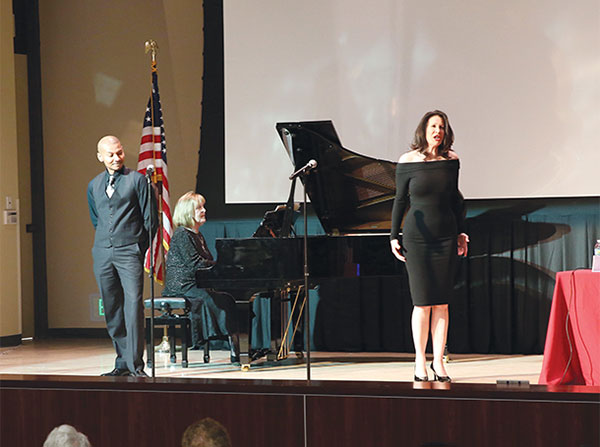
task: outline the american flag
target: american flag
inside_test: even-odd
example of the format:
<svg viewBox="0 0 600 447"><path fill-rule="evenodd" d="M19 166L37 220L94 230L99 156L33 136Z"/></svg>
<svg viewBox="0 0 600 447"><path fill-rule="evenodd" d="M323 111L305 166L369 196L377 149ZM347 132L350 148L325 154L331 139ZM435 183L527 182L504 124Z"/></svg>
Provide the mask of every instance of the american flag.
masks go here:
<svg viewBox="0 0 600 447"><path fill-rule="evenodd" d="M153 66L152 77L152 93L149 99L144 118L137 171L145 175L147 166L153 164L155 169L152 179L156 186L160 196L159 213L159 227L152 243L154 258L154 279L162 285L164 278L164 260L170 246L170 242L173 231L172 219L169 201L170 196L168 179L166 143L159 93L156 68ZM146 253L144 266L146 271L151 272L150 248Z"/></svg>

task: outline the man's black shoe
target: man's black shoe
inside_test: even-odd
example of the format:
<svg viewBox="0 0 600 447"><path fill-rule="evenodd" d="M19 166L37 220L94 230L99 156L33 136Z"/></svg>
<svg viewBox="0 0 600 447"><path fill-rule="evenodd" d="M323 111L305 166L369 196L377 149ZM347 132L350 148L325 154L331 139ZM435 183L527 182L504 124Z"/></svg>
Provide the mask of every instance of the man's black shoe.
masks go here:
<svg viewBox="0 0 600 447"><path fill-rule="evenodd" d="M131 375L130 371L128 369L124 369L116 368L115 369L109 372L101 374L101 376L127 376Z"/></svg>
<svg viewBox="0 0 600 447"><path fill-rule="evenodd" d="M137 370L134 372L129 374L130 376L139 377L150 377L143 371L145 370Z"/></svg>

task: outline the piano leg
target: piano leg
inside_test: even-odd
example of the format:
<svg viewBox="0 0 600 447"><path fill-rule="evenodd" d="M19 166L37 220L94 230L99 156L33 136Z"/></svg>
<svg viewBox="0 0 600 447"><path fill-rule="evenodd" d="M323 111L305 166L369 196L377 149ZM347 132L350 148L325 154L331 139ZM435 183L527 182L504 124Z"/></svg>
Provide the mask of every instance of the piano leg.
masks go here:
<svg viewBox="0 0 600 447"><path fill-rule="evenodd" d="M281 359L287 357L287 352L283 352L281 348L285 349L282 338L284 333L286 320L284 316L287 308L287 303L285 299L287 294L284 290L280 290L278 297L276 291L271 292L270 301L271 324L270 327L271 334L270 339L270 348L267 354L267 361L276 361Z"/></svg>
<svg viewBox="0 0 600 447"><path fill-rule="evenodd" d="M253 317L252 304L252 300L246 300L242 301L237 301L237 307L246 307L245 313L248 319L247 323L248 325L248 337L241 337L237 336L237 350L240 364L243 371L249 370L251 359L252 361L250 350L251 352L252 340L252 323Z"/></svg>
<svg viewBox="0 0 600 447"><path fill-rule="evenodd" d="M243 370L247 370L250 363L249 348L251 345L251 331L249 331L249 337L247 338L239 335L245 330L244 325L240 324L243 320L242 315L248 315L249 327L251 330L252 312L251 296L248 292L241 290L223 290L220 292L229 294L235 302L235 317L236 325L235 332L231 334L228 338L230 345L230 358L233 363L240 363Z"/></svg>
<svg viewBox="0 0 600 447"><path fill-rule="evenodd" d="M240 363L240 350L239 333L236 332L228 337L229 338L230 350L230 357L231 363Z"/></svg>

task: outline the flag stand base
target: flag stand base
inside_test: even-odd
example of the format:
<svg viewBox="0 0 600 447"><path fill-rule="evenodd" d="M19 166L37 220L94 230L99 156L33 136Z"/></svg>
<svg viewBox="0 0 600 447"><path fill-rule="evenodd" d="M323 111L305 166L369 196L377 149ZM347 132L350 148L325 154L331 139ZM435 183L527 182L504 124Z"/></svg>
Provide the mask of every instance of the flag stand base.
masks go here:
<svg viewBox="0 0 600 447"><path fill-rule="evenodd" d="M161 343L156 346L155 347L155 352L164 353L169 353L170 351L170 346L169 341L167 336L163 336Z"/></svg>

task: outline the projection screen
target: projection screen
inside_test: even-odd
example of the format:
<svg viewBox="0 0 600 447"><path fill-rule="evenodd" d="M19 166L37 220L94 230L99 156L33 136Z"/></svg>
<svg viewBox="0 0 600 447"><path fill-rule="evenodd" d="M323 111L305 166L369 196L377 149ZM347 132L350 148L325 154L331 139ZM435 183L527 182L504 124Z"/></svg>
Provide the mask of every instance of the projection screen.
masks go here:
<svg viewBox="0 0 600 447"><path fill-rule="evenodd" d="M225 183L227 203L284 202L289 190L288 177L293 168L275 130L275 123L332 119L344 147L364 155L395 161L407 150L420 117L428 110L441 109L448 114L455 133L454 148L461 158L460 188L467 198L497 198L595 196L600 193L600 150L598 139L600 124L600 2L594 0L561 1L514 0L483 2L477 0L441 1L278 0L254 2L224 0L225 138Z"/></svg>

